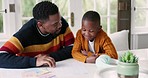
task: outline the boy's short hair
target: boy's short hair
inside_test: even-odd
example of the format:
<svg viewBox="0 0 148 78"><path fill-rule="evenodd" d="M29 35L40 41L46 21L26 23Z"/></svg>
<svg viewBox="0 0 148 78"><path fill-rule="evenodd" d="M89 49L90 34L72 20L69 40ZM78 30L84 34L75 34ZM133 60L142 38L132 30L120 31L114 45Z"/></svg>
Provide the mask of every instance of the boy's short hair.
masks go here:
<svg viewBox="0 0 148 78"><path fill-rule="evenodd" d="M82 20L87 20L97 22L98 20L99 24L101 23L100 18L100 16L98 12L94 11L87 11L83 16Z"/></svg>

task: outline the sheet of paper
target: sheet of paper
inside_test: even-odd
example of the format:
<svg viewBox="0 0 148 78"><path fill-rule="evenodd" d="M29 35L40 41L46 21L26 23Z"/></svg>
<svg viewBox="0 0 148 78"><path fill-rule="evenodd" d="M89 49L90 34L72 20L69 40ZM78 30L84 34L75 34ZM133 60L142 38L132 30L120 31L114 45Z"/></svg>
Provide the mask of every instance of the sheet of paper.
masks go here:
<svg viewBox="0 0 148 78"><path fill-rule="evenodd" d="M29 69L0 69L0 78L56 78L55 74L54 74L47 68L31 68Z"/></svg>
<svg viewBox="0 0 148 78"><path fill-rule="evenodd" d="M27 70L23 72L22 73L22 77L25 78L56 78L54 74L49 70L46 68L36 68L28 70Z"/></svg>

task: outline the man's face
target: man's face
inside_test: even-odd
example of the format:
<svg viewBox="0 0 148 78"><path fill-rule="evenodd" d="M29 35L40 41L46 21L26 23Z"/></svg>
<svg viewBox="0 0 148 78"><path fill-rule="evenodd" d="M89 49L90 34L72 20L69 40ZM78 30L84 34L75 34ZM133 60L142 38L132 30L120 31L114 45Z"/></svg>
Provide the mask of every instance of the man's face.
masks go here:
<svg viewBox="0 0 148 78"><path fill-rule="evenodd" d="M49 18L49 20L45 21L42 25L42 30L40 31L44 34L48 34L49 33L54 34L58 34L61 30L62 25L61 18L60 14L58 13L54 15L50 15Z"/></svg>
<svg viewBox="0 0 148 78"><path fill-rule="evenodd" d="M101 28L101 26L99 26L98 22L94 22L93 20L93 22L88 20L83 20L82 22L82 26L81 31L83 36L89 41L93 41L98 33L98 32Z"/></svg>

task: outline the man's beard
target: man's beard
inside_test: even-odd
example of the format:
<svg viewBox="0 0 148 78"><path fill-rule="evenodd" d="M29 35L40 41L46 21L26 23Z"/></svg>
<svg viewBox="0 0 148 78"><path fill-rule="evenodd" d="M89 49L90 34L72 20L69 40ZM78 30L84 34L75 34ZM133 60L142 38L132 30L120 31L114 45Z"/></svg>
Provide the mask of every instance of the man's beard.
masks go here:
<svg viewBox="0 0 148 78"><path fill-rule="evenodd" d="M57 30L52 34L55 35L59 35L61 31L61 29Z"/></svg>

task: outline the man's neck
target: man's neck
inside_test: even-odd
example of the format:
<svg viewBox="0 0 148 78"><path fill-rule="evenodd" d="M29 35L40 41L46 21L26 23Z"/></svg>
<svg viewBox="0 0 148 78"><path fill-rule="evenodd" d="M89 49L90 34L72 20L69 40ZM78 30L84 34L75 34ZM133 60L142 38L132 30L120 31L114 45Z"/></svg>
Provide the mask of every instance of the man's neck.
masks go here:
<svg viewBox="0 0 148 78"><path fill-rule="evenodd" d="M49 35L51 33L47 34L43 34L40 30L38 26L36 26L38 31L41 36L45 37Z"/></svg>

